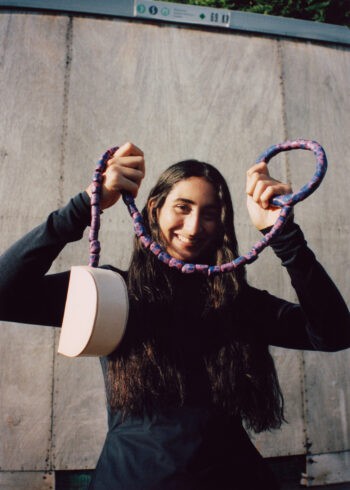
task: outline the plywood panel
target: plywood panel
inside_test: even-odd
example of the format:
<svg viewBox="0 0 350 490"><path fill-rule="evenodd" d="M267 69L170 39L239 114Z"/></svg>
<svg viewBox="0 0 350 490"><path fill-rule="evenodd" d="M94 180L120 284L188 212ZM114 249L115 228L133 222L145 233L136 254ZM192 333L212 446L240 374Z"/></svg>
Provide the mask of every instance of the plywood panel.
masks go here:
<svg viewBox="0 0 350 490"><path fill-rule="evenodd" d="M57 207L60 195L60 154L62 139L62 103L64 87L67 18L41 15L27 15L2 13L0 17L0 94L0 111L2 115L0 123L0 198L1 250L42 221L50 211ZM43 470L50 467L52 378L53 374L53 333L51 329L10 325L1 325L0 334L1 363L0 367L1 379L1 470ZM26 488L34 488L38 479L28 477ZM2 485L10 485L9 475L1 474ZM13 481L20 483L20 476ZM22 480L27 481L24 473Z"/></svg>
<svg viewBox="0 0 350 490"><path fill-rule="evenodd" d="M350 144L348 136L350 125L349 75L350 71L350 49L339 48L284 41L283 46L283 59L285 76L286 122L289 137L293 138L298 135L317 140L325 148L329 163L329 168L323 183L316 193L295 209L298 219L307 233L307 237L314 250L322 253L322 262L327 266L341 288L345 297L350 298L350 287L346 272L349 261L348 253L343 237L349 236L350 228L349 214L345 197L348 191L348 166L346 157L350 149ZM314 168L314 159L311 152L299 151L289 155L296 163L290 165L290 173L293 183L300 184L305 182Z"/></svg>
<svg viewBox="0 0 350 490"><path fill-rule="evenodd" d="M28 221L28 227L42 219L46 214L57 206L60 175L60 157L62 122L62 104L65 58L65 42L67 18L37 15L0 14L1 44L0 111L2 115L0 126L0 156L1 160L0 177L1 214L13 223L19 218Z"/></svg>
<svg viewBox="0 0 350 490"><path fill-rule="evenodd" d="M9 471L30 470L46 470L49 466L49 462L51 442L51 408L52 386L52 355L53 329L35 326L21 326L9 323L2 323L0 330L0 357L1 361L0 378L0 416L1 424L0 469Z"/></svg>
<svg viewBox="0 0 350 490"><path fill-rule="evenodd" d="M54 483L54 473L30 472L0 472L0 490L51 490L55 488Z"/></svg>
<svg viewBox="0 0 350 490"><path fill-rule="evenodd" d="M283 54L285 81L286 121L289 136L293 138L297 135L318 140L325 148L329 162L329 169L324 182L319 190L296 210L297 216L305 231L308 241L340 289L348 302L350 297L350 285L348 278L350 255L348 244L350 227L347 198L349 180L347 159L343 157L349 153L350 147L348 135L350 128L349 113L350 109L349 94L350 55L348 49L284 41L283 46ZM306 353L305 358L307 433L311 445L311 451L316 453L349 449L350 429L347 422L350 417L350 392L348 380L349 364L349 351L333 354L322 354ZM297 165L290 165L291 181L299 183L306 179L306 166L312 163L312 157L299 154L296 158ZM337 325L329 325L329 329L335 329ZM319 430L322 423L323 430Z"/></svg>

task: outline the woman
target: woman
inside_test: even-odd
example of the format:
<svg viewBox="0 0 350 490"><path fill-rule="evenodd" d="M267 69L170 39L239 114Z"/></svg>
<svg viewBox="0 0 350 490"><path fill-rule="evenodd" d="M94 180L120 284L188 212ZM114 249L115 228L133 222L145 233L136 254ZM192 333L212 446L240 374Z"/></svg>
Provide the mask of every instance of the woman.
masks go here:
<svg viewBox="0 0 350 490"><path fill-rule="evenodd" d="M278 489L278 485L249 439L241 423L257 432L279 427L283 421L283 399L268 346L273 345L297 349L339 350L350 346L350 325L349 312L339 292L307 246L299 227L291 219L271 246L288 271L301 304L293 304L247 285L243 270L207 278L202 275L184 275L160 262L136 241L129 271L120 271L127 283L131 308L126 333L121 344L113 354L101 359L108 401L109 430L90 488L96 490L173 490L227 490ZM225 180L215 168L205 163L189 160L174 165L164 172L150 194L143 214L148 231L174 258L194 263L225 263L238 256L231 199ZM80 239L85 228L89 224L91 187L74 198L67 206L51 214L46 222L17 242L1 258L0 319L38 324L61 326L69 273L45 275L54 260L66 243ZM136 146L128 143L118 149L109 162L104 177L101 208L105 209L115 204L124 190L136 196L144 174L144 155ZM251 167L247 174L248 209L254 225L264 233L273 225L280 211L270 207L269 200L274 195L292 192L290 187L271 178L264 162Z"/></svg>

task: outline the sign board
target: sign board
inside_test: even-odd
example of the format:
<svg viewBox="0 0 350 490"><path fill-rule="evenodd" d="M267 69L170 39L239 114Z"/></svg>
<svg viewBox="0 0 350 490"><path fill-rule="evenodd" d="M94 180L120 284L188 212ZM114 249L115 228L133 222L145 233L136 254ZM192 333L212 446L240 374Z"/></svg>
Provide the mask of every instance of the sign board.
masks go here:
<svg viewBox="0 0 350 490"><path fill-rule="evenodd" d="M148 19L185 23L204 25L208 25L214 27L224 27L228 28L230 25L231 11L225 9L221 9L197 6L148 0L134 0L134 17L148 18Z"/></svg>

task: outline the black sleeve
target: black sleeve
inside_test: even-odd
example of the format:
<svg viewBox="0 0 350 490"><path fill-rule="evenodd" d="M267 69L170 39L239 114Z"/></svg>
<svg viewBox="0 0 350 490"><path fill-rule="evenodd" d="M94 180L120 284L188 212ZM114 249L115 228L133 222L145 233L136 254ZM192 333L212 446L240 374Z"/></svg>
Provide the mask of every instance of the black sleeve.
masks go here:
<svg viewBox="0 0 350 490"><path fill-rule="evenodd" d="M69 272L46 275L52 263L66 244L80 239L86 227L90 222L90 214L89 197L85 192L76 196L64 207L50 214L45 222L31 231L9 248L0 258L0 320L55 326L61 326L69 277Z"/></svg>
<svg viewBox="0 0 350 490"><path fill-rule="evenodd" d="M282 260L282 265L286 267L300 304L294 304L253 288L248 288L246 296L246 305L252 304L255 317L254 329L258 335L263 337L264 341L271 345L290 348L329 351L336 351L350 347L350 314L345 302L337 288L324 269L316 259L314 253L309 249L299 226L290 221L285 227L281 235L275 239L271 245L275 253ZM259 321L255 322L258 315Z"/></svg>

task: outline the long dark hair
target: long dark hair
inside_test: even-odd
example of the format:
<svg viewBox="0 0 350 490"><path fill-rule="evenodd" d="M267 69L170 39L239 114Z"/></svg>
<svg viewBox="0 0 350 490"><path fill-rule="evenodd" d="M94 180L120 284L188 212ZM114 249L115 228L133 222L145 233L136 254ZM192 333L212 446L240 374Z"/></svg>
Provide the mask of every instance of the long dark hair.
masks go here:
<svg viewBox="0 0 350 490"><path fill-rule="evenodd" d="M127 283L131 307L127 331L121 346L108 359L107 393L109 404L113 410L120 410L124 415L151 412L185 404L191 401L192 383L203 383L206 402L230 415L238 416L245 420L247 426L258 432L280 426L283 420L283 400L273 362L267 347L254 341L248 342L236 339L232 335L235 320L232 306L241 289L246 287L245 270L241 268L234 272L209 277L201 276L184 277L179 271L170 269L158 260L135 239L134 249L128 274ZM205 178L213 187L221 210L217 234L211 256L212 264L219 264L231 261L239 255L234 227L234 215L230 193L225 180L217 169L210 164L194 160L187 160L174 164L164 171L149 195L142 213L147 230L156 241L162 243L162 236L158 224L157 216L169 193L178 182L193 177ZM199 379L193 380L193 371Z"/></svg>

